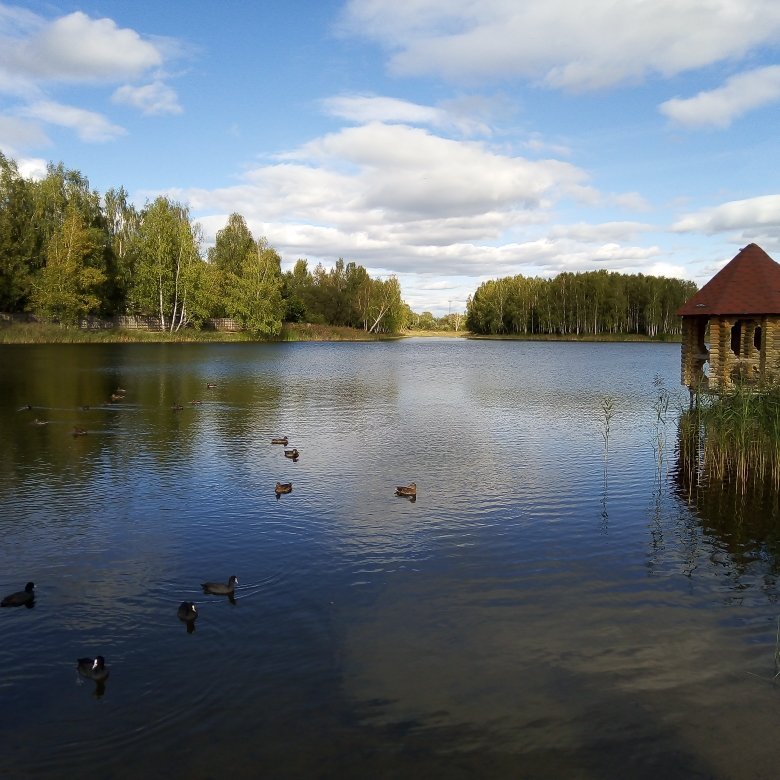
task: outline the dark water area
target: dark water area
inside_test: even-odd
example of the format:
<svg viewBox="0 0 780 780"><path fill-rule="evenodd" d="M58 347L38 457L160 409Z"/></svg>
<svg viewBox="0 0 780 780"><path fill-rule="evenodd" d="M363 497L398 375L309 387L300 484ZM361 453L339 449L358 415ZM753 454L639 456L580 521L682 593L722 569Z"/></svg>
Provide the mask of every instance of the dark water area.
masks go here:
<svg viewBox="0 0 780 780"><path fill-rule="evenodd" d="M492 342L409 340L361 344L0 346L0 597L36 582L34 607L0 608L0 777L369 778L776 778L780 685L773 680L778 622L778 510L775 496L739 497L691 485L676 469L676 418L688 396L679 385L679 345ZM111 672L103 690L77 675L76 658L102 654ZM200 582L226 580L238 576L235 598L203 594ZM176 615L181 601L195 601L199 614L191 633ZM270 439L286 435L301 455L293 461ZM417 483L417 501L394 495L395 486ZM604 401L613 402L606 453ZM292 482L293 492L276 497L276 482ZM659 397L669 395L669 409L659 415Z"/></svg>

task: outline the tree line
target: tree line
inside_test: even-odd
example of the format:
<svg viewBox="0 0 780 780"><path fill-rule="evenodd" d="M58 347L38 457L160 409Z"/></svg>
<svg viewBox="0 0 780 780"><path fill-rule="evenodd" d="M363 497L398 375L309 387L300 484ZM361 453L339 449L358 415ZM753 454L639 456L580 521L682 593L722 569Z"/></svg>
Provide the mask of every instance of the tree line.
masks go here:
<svg viewBox="0 0 780 780"><path fill-rule="evenodd" d="M550 279L515 276L484 282L468 300L465 317L457 312L437 319L429 311L417 315L402 299L397 277L372 278L363 266L340 259L328 270L320 263L310 270L307 259L298 259L291 271L282 273L280 256L264 237L254 238L241 214L231 214L211 247L204 253L202 231L183 204L161 196L139 209L129 202L125 188L109 189L103 196L92 190L86 177L59 164L48 164L46 176L36 181L21 177L16 162L0 153L0 312L29 312L66 323L76 323L88 316L132 315L157 318L165 330L176 331L186 326L200 327L211 318L232 318L253 335L269 338L280 333L283 321L355 327L369 332L390 333L409 327L418 329L467 330L479 334L555 334L566 335L638 333L653 337L680 333L680 322L674 311L697 289L691 281L607 272L564 273Z"/></svg>
<svg viewBox="0 0 780 780"><path fill-rule="evenodd" d="M227 317L237 320L246 331L263 338L279 334L284 320L357 327L370 332L395 332L405 324L411 310L402 300L397 277L372 278L361 265L341 259L328 271L320 263L311 271L305 258L297 261L292 271L282 273L279 253L262 237L255 239L242 216L234 212L204 255L202 230L185 205L161 196L137 210L123 188L109 190L101 197L80 172L49 163L46 176L37 182L20 176L16 162L0 153L0 311L33 313L71 325L88 316L132 315L158 318L163 328L174 332L186 326L200 327L207 319Z"/></svg>
<svg viewBox="0 0 780 780"><path fill-rule="evenodd" d="M638 274L625 274L601 270L581 273L562 273L551 279L531 278L520 275L488 281L480 285L467 304L466 327L472 332L480 334L550 334L565 335L641 334L651 337L661 337L681 333L681 320L674 312L698 289L694 283L684 280Z"/></svg>

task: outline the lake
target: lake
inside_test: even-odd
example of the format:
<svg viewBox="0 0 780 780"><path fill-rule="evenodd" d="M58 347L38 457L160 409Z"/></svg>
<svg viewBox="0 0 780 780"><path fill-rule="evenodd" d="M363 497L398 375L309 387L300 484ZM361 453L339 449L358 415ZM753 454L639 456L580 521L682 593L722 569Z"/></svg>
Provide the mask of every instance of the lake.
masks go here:
<svg viewBox="0 0 780 780"><path fill-rule="evenodd" d="M0 597L36 582L35 606L0 609L0 775L5 777L370 778L776 778L780 690L773 680L779 615L777 506L700 489L691 495L676 466L676 417L689 398L679 383L680 345L555 343L413 339L360 344L138 344L0 346ZM77 675L76 658L104 655L111 674L103 689ZM234 599L202 593L200 582L239 577ZM181 601L195 601L199 614L192 632L176 616ZM294 462L270 439L286 435L301 455ZM394 495L396 485L417 484L416 501ZM276 482L292 482L292 493L276 497Z"/></svg>

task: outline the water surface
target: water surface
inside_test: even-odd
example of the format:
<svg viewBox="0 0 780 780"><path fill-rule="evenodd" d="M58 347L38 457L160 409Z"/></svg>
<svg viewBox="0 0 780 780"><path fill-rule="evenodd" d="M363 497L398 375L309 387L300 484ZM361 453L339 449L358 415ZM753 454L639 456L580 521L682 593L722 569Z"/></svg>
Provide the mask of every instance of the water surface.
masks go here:
<svg viewBox="0 0 780 780"><path fill-rule="evenodd" d="M119 778L140 776L309 778L424 777L776 777L780 699L772 681L778 615L776 507L710 494L690 495L675 474L675 416L686 399L679 386L679 345L575 344L411 340L364 344L0 346L0 583L3 595L36 581L35 607L0 610L0 776ZM76 677L75 658L101 653L112 670L103 695ZM240 577L235 601L201 594L199 582ZM180 601L195 600L201 614L191 635L175 615ZM285 434L301 454L294 463L270 439ZM416 502L393 496L396 484L418 483ZM604 400L614 400L606 454ZM293 493L275 498L275 482L293 482ZM659 396L672 401L659 418ZM126 398L109 402L120 386Z"/></svg>

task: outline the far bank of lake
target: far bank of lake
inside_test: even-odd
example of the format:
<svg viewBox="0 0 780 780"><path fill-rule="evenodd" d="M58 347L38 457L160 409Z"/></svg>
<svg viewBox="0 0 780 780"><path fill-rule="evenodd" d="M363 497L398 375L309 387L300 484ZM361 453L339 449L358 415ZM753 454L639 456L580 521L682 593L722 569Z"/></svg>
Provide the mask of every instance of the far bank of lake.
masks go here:
<svg viewBox="0 0 780 780"><path fill-rule="evenodd" d="M355 328L303 323L286 323L278 337L264 340L253 338L244 332L187 328L174 332L116 328L92 329L37 323L0 324L0 344L47 344L104 343L263 343L308 341L323 342L352 342L393 340L404 338L456 338L489 341L598 342L626 342L679 343L679 337L651 338L637 334L578 335L520 334L479 335L463 330L406 330L393 334L378 334Z"/></svg>

